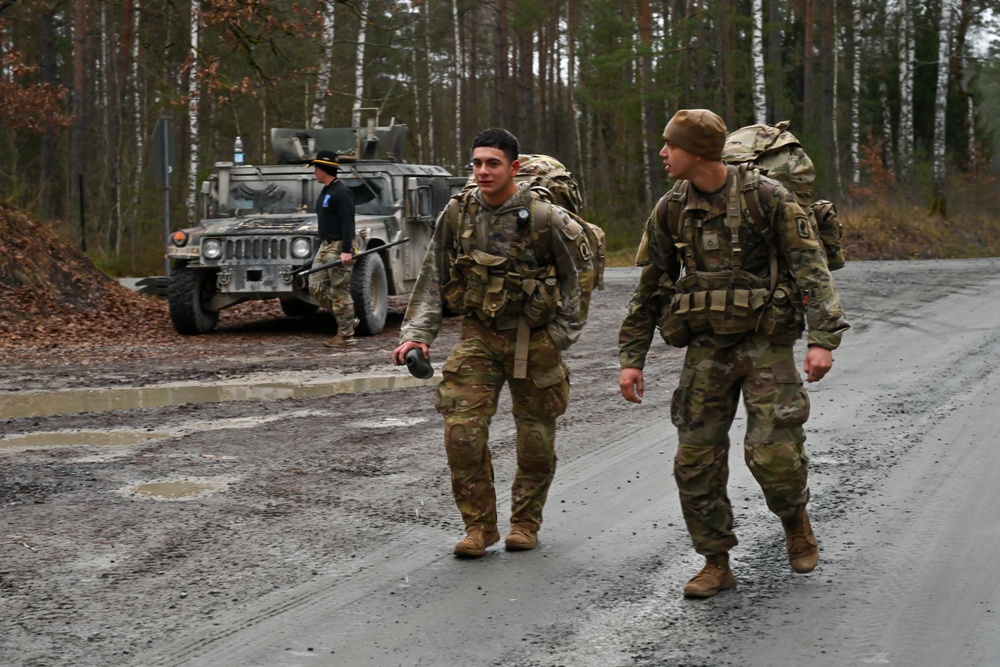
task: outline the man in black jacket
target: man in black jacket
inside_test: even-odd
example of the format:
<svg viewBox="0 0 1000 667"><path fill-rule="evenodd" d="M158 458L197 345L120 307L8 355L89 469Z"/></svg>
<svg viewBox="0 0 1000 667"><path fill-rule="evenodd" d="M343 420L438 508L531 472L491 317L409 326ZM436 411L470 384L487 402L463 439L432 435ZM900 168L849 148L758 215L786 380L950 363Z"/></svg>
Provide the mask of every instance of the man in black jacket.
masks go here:
<svg viewBox="0 0 1000 667"><path fill-rule="evenodd" d="M313 262L313 267L340 259L341 265L309 275L309 290L321 306L332 313L337 323L337 335L323 344L329 347L352 346L356 344L354 337L355 314L350 289L351 275L352 247L355 234L355 206L354 197L350 189L339 180L337 157L332 151L319 151L316 158L309 163L315 168L315 177L323 186L316 205L318 228L321 244Z"/></svg>

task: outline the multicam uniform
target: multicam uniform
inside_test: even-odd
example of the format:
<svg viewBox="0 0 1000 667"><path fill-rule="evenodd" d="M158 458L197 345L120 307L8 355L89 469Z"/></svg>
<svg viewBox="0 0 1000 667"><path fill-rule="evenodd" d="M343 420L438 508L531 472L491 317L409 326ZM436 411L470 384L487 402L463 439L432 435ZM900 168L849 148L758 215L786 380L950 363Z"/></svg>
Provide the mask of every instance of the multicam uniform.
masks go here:
<svg viewBox="0 0 1000 667"><path fill-rule="evenodd" d="M809 344L835 350L843 331L848 328L814 222L799 206L793 194L778 182L761 177L758 190L767 229L755 228L745 198L737 196L744 181L735 167L728 167L727 185L717 193L705 195L686 182L686 196L679 201L681 226L673 231L669 223L670 193L662 198L649 217L635 263L644 268L619 334L619 357L621 368L642 368L657 325L670 344L688 347L679 384L672 397L671 418L680 435L674 470L686 524L697 552L707 556L728 552L736 544L731 505L727 495L729 432L742 391L748 419L744 448L745 460L764 492L769 509L782 518L793 517L809 500L804 424L809 414L809 402L793 358L792 345L802 332L804 307ZM774 263L778 266L776 286L770 279Z"/></svg>
<svg viewBox="0 0 1000 667"><path fill-rule="evenodd" d="M503 383L509 383L516 426L517 468L512 490L512 524L527 524L537 529L556 464L554 441L556 420L567 408L570 374L560 354L576 340L584 323L580 316L579 268L589 255L582 229L559 208L534 198L524 183L510 199L494 210L473 189L469 206L461 197L454 197L439 219L410 301L401 330L400 342L414 341L430 345L440 329L443 305L464 316L460 339L443 366L443 378L438 388L436 407L445 419L445 440L454 496L467 527L481 527L489 531L496 529L497 513L488 431ZM542 218L549 221L546 229L539 229Z"/></svg>

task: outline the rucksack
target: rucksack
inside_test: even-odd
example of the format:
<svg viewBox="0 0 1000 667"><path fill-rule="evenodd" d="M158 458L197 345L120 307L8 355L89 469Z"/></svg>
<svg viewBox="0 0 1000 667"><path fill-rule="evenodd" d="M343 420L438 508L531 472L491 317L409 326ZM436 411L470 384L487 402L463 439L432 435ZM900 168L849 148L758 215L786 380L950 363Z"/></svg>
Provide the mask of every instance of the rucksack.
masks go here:
<svg viewBox="0 0 1000 667"><path fill-rule="evenodd" d="M728 134L721 160L729 164L744 165L784 184L795 194L799 203L806 212L815 218L830 271L842 268L846 262L842 248L843 229L834 204L826 200L812 201L812 186L815 179L814 164L799 141L788 129L791 121L782 121L776 124L756 124L743 127ZM760 209L750 205L749 209L752 216L758 216ZM766 227L761 220L754 220L758 227Z"/></svg>
<svg viewBox="0 0 1000 667"><path fill-rule="evenodd" d="M580 273L581 293L581 315L586 319L593 290L604 290L604 272L606 265L606 235L600 227L583 219L580 215L583 201L579 184L568 169L556 158L541 154L519 154L520 168L514 182L529 182L533 193L540 199L559 206L566 210L572 219L580 224L586 236L591 254L590 261L592 268ZM467 199L475 185L474 177L470 176L466 185L458 196ZM538 220L540 232L548 228L549 222L547 215Z"/></svg>

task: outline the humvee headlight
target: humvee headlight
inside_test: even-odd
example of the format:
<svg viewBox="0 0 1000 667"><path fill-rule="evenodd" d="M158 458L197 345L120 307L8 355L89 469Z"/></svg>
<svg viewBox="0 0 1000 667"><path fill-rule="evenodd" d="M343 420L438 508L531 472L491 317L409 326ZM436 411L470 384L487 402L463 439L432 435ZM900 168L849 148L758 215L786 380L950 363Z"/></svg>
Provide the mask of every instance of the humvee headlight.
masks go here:
<svg viewBox="0 0 1000 667"><path fill-rule="evenodd" d="M218 259L222 253L222 243L217 239L206 239L202 244L202 258L213 260Z"/></svg>
<svg viewBox="0 0 1000 667"><path fill-rule="evenodd" d="M310 239L306 238L297 238L292 241L291 248L291 253L294 258L299 259L304 259L310 257L312 253L312 243Z"/></svg>

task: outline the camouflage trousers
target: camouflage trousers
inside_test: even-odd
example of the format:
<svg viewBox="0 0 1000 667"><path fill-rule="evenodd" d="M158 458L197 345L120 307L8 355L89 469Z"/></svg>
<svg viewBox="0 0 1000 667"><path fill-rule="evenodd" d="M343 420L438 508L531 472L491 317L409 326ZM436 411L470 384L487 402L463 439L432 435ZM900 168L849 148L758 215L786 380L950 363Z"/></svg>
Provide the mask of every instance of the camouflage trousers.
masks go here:
<svg viewBox="0 0 1000 667"><path fill-rule="evenodd" d="M679 384L672 397L671 416L680 436L673 469L684 517L696 551L704 556L728 552L738 542L733 530L733 513L727 493L729 433L742 392L747 415L747 428L744 444L744 459L763 492L769 509L782 518L790 517L807 504L809 497L807 478L808 458L804 450L805 434L802 426L809 416L809 400L795 365L792 347L770 344L765 336L756 333L729 347L714 348L709 340L696 339L688 348Z"/></svg>
<svg viewBox="0 0 1000 667"><path fill-rule="evenodd" d="M337 333L346 336L352 336L354 332L355 313L350 289L352 266L341 265L309 275L309 290L320 306L332 313L337 323ZM313 267L338 259L341 253L342 241L323 241L313 261Z"/></svg>
<svg viewBox="0 0 1000 667"><path fill-rule="evenodd" d="M461 339L451 352L443 367L443 378L438 387L436 405L445 422L445 447L449 464L454 498L467 527L480 526L489 530L497 526L497 507L491 451L488 445L489 426L496 411L500 392L505 382L509 384L516 430L517 467L512 487L511 522L541 526L543 509L556 467L555 437L556 419L566 411L569 391L569 371L548 333L543 328L532 331L529 345L527 378L513 379L516 330L496 331L473 317L466 317L462 324Z"/></svg>

